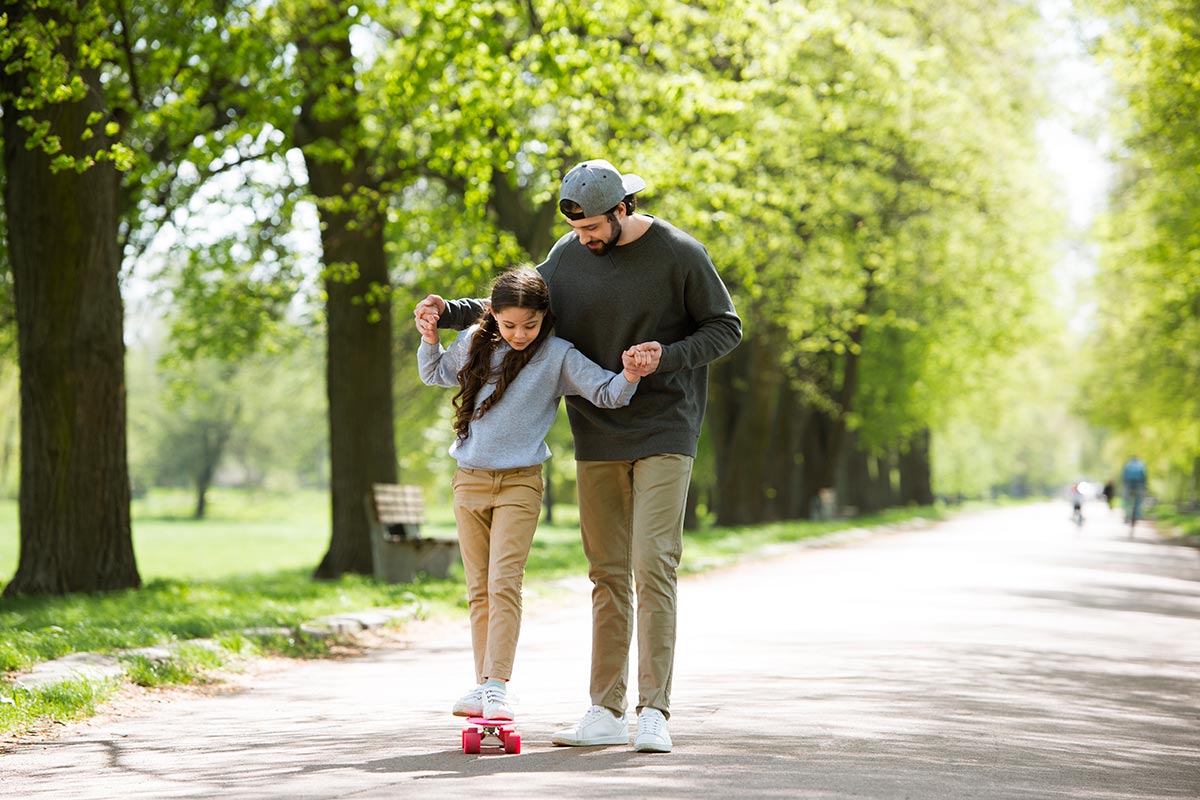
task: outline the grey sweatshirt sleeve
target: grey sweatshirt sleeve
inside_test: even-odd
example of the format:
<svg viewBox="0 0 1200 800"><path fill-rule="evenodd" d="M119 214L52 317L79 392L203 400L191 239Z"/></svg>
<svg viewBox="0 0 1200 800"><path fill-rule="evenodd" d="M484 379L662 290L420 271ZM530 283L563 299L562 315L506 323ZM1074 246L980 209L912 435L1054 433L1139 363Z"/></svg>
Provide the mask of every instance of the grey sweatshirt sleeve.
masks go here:
<svg viewBox="0 0 1200 800"><path fill-rule="evenodd" d="M688 313L697 325L695 331L680 341L664 345L659 370L664 372L698 368L728 354L740 343L742 336L742 323L735 310L729 294L704 248L697 243L698 252L692 255L696 267L689 272L685 293L685 301Z"/></svg>
<svg viewBox="0 0 1200 800"><path fill-rule="evenodd" d="M579 352L574 346L570 346L564 355L561 366L557 393L561 396L568 395L581 396L600 408L618 408L628 405L637 389L638 383L627 381L623 372L615 373L601 367Z"/></svg>
<svg viewBox="0 0 1200 800"><path fill-rule="evenodd" d="M419 374L421 379L427 386L458 387L457 373L461 369L467 355L472 331L462 331L448 349L444 349L440 344L431 344L422 340L417 353Z"/></svg>

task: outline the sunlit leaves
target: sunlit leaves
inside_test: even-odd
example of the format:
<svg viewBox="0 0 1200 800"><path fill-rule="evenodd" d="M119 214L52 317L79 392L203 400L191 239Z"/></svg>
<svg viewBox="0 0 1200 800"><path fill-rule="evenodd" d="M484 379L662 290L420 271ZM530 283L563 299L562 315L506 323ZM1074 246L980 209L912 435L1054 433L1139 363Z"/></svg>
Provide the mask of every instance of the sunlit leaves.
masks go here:
<svg viewBox="0 0 1200 800"><path fill-rule="evenodd" d="M1133 448L1145 454L1161 476L1168 466L1189 475L1200 452L1200 184L1200 143L1195 124L1200 115L1200 3L1151 0L1117 3L1098 0L1090 5L1108 16L1108 31L1095 42L1097 51L1107 61L1119 95L1119 146L1114 154L1120 171L1108 214L1100 225L1101 271L1098 277L1098 321L1092 348L1103 355L1092 372L1082 403L1094 422L1114 432L1121 451L1110 454L1117 459Z"/></svg>

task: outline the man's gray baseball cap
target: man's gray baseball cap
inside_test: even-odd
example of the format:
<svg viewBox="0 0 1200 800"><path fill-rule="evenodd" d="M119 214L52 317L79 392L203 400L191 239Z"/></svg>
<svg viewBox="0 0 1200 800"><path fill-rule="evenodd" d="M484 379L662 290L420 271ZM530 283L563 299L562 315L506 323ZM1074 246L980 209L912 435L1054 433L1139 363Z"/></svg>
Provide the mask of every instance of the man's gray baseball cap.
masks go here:
<svg viewBox="0 0 1200 800"><path fill-rule="evenodd" d="M604 214L618 205L627 196L638 192L646 188L646 181L634 174L621 175L609 161L597 159L581 162L571 169L563 178L560 193L560 211L564 200L574 202L582 208L582 215L570 214L570 218L587 218Z"/></svg>

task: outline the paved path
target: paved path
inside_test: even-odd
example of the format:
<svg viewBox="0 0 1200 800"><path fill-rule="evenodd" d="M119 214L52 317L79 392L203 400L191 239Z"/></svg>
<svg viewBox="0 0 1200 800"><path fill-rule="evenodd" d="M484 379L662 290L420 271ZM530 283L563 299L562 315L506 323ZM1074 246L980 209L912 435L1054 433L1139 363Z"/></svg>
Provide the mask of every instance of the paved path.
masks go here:
<svg viewBox="0 0 1200 800"><path fill-rule="evenodd" d="M1060 503L965 515L928 530L885 533L833 547L783 549L761 560L684 581L672 724L674 754L638 754L625 747L574 749L549 746L550 733L585 710L589 620L586 584L531 601L518 666L523 754L466 756L459 751L459 725L445 710L471 677L465 624L415 628L410 646L382 648L352 659L295 664L254 675L213 696L176 696L70 727L57 738L0 755L0 796L30 798L192 797L197 798L567 798L1062 798L1094 800L1200 797L1200 550L1158 542L1147 530L1131 542L1104 508L1092 507L1083 533L1077 535Z"/></svg>

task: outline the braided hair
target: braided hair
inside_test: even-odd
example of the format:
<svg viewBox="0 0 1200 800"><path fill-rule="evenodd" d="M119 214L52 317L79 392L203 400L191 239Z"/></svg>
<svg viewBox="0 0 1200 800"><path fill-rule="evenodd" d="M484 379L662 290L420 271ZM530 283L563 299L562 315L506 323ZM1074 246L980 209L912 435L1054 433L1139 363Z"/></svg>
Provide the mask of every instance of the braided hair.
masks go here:
<svg viewBox="0 0 1200 800"><path fill-rule="evenodd" d="M521 369L535 356L546 339L552 335L554 320L550 307L548 288L541 275L531 268L521 267L501 274L494 282L490 298L490 310L485 310L478 322L479 326L471 339L467 361L457 374L460 389L453 399L454 427L460 441L468 439L470 422L479 418L500 400ZM493 370L492 363L494 352L505 343L494 312L515 308L545 313L537 339L521 350L511 349ZM488 383L495 383L495 390L477 405L479 394Z"/></svg>

